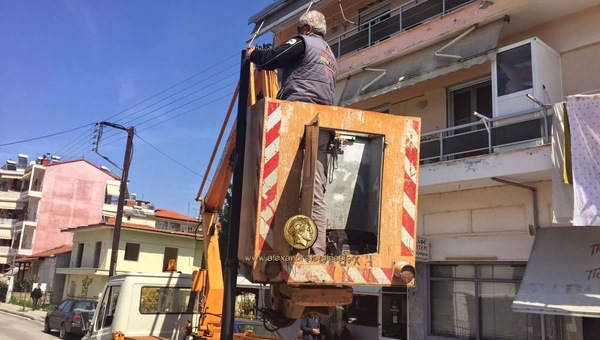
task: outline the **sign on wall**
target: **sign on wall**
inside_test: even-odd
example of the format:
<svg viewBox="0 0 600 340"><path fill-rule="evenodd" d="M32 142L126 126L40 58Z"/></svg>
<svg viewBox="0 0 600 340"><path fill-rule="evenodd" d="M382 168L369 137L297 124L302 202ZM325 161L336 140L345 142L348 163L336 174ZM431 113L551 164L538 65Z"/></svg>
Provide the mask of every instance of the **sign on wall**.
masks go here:
<svg viewBox="0 0 600 340"><path fill-rule="evenodd" d="M418 237L417 238L416 260L418 261L427 262L429 259L430 244L428 240L424 238Z"/></svg>

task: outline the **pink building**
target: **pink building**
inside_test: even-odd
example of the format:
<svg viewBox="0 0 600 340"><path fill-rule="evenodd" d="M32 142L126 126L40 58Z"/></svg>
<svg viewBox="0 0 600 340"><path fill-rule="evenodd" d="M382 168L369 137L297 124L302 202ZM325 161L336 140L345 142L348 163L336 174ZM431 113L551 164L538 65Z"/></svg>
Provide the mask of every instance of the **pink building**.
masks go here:
<svg viewBox="0 0 600 340"><path fill-rule="evenodd" d="M29 167L23 176L21 193L19 201L23 203L24 213L14 225L13 234L13 243L10 255L19 257L41 252L63 245L72 243L72 233L60 233L60 229L97 223L102 222L103 208L106 199L107 181L116 181L118 177L106 171L83 159L64 162L60 162L58 157L49 158L45 157Z"/></svg>

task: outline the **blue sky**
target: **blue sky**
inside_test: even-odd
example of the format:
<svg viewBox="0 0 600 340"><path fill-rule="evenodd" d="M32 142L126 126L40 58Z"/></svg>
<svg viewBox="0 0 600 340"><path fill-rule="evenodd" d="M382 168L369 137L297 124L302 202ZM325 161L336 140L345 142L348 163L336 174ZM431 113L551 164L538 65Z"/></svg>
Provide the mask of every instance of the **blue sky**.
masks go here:
<svg viewBox="0 0 600 340"><path fill-rule="evenodd" d="M0 145L60 132L105 120L128 127L133 125L141 138L134 137L134 154L129 176L129 188L140 199L153 202L157 206L196 216L199 206L194 200L205 171L239 76L240 55L254 26L247 24L248 18L270 4L272 0L228 1L175 0L171 1L145 0L128 1L41 0L19 1L0 1ZM28 154L31 160L45 153L60 155L63 161L83 157L100 166L104 165L120 175L120 170L91 151L93 133L90 126L52 137L16 144L0 146L0 162L10 159L16 160L18 153ZM118 165L122 164L126 132L106 128L100 150ZM256 40L258 44L269 43L271 38L266 36ZM175 162L154 149L170 156Z"/></svg>

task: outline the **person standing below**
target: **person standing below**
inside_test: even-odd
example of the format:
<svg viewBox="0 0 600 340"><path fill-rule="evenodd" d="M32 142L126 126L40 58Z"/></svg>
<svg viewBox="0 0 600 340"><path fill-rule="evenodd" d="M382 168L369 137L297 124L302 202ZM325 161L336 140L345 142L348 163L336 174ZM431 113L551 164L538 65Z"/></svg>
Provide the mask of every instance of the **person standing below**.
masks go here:
<svg viewBox="0 0 600 340"><path fill-rule="evenodd" d="M38 283L37 287L33 289L31 293L32 303L32 310L36 310L38 308L38 304L39 300L43 295L41 287L41 283Z"/></svg>
<svg viewBox="0 0 600 340"><path fill-rule="evenodd" d="M302 340L316 340L320 339L319 335L320 335L320 317L314 317L312 318L305 318L301 320L300 328L303 334Z"/></svg>
<svg viewBox="0 0 600 340"><path fill-rule="evenodd" d="M326 21L323 14L315 10L311 10L302 15L299 19L297 30L297 35L279 47L267 50L256 49L253 45L247 48L246 57L260 68L266 70L282 69L282 83L276 99L306 102L324 105L333 105L335 94L335 86L337 71L337 62L331 49L324 39L326 32ZM326 225L327 221L326 206L324 197L327 178L327 151L331 138L331 132L322 130L319 135L312 218L317 226L317 238L311 249L314 254L321 255L325 254L326 242Z"/></svg>

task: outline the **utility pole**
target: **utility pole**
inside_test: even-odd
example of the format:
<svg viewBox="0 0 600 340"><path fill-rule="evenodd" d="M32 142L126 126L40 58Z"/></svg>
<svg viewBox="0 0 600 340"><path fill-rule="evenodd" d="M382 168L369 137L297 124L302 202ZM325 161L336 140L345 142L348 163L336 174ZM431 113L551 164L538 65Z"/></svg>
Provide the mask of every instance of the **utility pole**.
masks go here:
<svg viewBox="0 0 600 340"><path fill-rule="evenodd" d="M126 128L120 125L107 122L101 122L100 125L104 125L123 130L128 132L127 141L124 159L120 184L120 189L117 208L111 252L110 266L109 271L109 277L115 276L118 256L119 245L122 222L124 204L128 178L128 174L132 158L133 140L135 132L134 127ZM99 135L98 142L96 146L96 153L99 146L100 134ZM105 159L107 158L101 155Z"/></svg>

